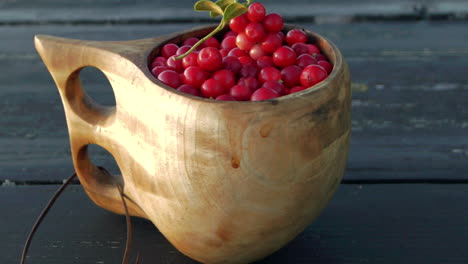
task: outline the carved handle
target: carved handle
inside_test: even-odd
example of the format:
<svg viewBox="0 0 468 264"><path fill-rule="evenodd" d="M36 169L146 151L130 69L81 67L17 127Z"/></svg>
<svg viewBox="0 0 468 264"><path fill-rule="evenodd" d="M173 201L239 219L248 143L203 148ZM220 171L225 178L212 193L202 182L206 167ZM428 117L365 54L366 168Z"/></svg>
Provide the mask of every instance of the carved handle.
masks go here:
<svg viewBox="0 0 468 264"><path fill-rule="evenodd" d="M121 56L112 50L101 48L106 46L114 48L124 46L120 44L113 45L109 42L101 42L74 40L47 36L35 36L35 43L36 48L54 79L61 96L65 111L70 138L74 167L85 190L92 200L98 205L110 211L121 214L125 213L115 181L116 177L112 176L95 166L89 159L87 149L89 144L96 144L108 150L118 162L119 158L113 148L111 133L111 126L115 121L115 107L104 107L94 102L83 90L79 77L80 70L85 67L90 66L96 67L105 73L107 68L112 67L109 63L115 62L115 58ZM134 203L130 200L128 207L131 215L145 217L144 212Z"/></svg>

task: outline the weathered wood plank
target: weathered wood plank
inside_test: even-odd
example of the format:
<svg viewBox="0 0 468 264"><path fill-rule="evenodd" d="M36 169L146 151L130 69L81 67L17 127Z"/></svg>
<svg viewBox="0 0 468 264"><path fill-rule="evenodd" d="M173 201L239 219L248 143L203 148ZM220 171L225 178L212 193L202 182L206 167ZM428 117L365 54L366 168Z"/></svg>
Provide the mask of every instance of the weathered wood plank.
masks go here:
<svg viewBox="0 0 468 264"><path fill-rule="evenodd" d="M319 218L287 246L271 256L256 263L308 263L461 263L465 263L468 258L468 253L465 249L468 242L468 215L466 207L468 201L467 184L450 185L420 184L380 184L378 185L342 185L335 196ZM32 263L54 264L73 263L120 263L125 243L125 219L96 207L85 195L80 186L72 186L60 199L45 220L33 242L28 260ZM0 222L1 245L0 250L0 263L18 263L23 243L29 230L40 210L55 190L56 186L17 186L15 187L0 187L0 207L3 213ZM141 251L143 263L195 263L173 248L149 221L133 218L133 252Z"/></svg>
<svg viewBox="0 0 468 264"><path fill-rule="evenodd" d="M194 1L190 0L172 1L119 1L115 0L95 1L63 1L53 0L35 1L27 0L25 1L3 1L0 5L0 23L88 23L92 22L97 23L132 21L136 22L181 21L204 19L206 15L194 12L192 8ZM297 0L292 5L278 0L265 2L269 12L279 12L288 20L294 20L298 18L314 18L318 21L325 21L346 22L355 17L373 17L384 16L397 17L404 16L425 17L433 15L464 15L468 12L468 8L465 0L450 0L446 1L416 0L407 1L403 0L382 0L378 1L366 0L353 1L352 5L342 0L331 1L321 0L317 1Z"/></svg>
<svg viewBox="0 0 468 264"><path fill-rule="evenodd" d="M398 179L468 179L468 109L465 102L468 97L467 75L468 54L464 24L391 23L383 25L371 24L349 25L322 25L300 24L323 34L334 41L342 50L350 64L353 81L359 84L353 95L353 130L351 154L346 179L377 179L381 180ZM186 29L193 25L181 24L177 25L144 26L56 26L0 27L0 34L10 41L0 42L0 113L0 180L35 181L57 181L69 174L72 169L68 145L68 136L61 102L51 77L34 51L32 40L33 34L42 33L84 39L111 40L144 38ZM84 86L97 101L106 104L112 104L112 93L103 75L90 74L84 81ZM108 166L112 164L102 152L97 152L96 158Z"/></svg>

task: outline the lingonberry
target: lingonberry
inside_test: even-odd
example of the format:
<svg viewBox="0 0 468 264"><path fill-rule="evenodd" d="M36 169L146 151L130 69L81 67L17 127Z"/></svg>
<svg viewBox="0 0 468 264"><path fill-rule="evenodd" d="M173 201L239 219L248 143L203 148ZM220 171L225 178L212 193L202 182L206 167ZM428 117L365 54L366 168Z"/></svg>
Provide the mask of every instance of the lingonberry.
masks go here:
<svg viewBox="0 0 468 264"><path fill-rule="evenodd" d="M326 70L320 66L318 65L310 65L303 69L300 78L301 85L308 88L320 82L325 79L328 75Z"/></svg>
<svg viewBox="0 0 468 264"><path fill-rule="evenodd" d="M236 57L232 56L227 56L223 58L223 68L231 71L235 74L238 74L242 67L242 65Z"/></svg>
<svg viewBox="0 0 468 264"><path fill-rule="evenodd" d="M256 44L250 49L249 54L250 58L252 58L255 62L259 58L263 56L267 55L267 54L262 48L260 44Z"/></svg>
<svg viewBox="0 0 468 264"><path fill-rule="evenodd" d="M181 84L182 86L182 82L178 73L172 70L168 70L161 72L157 77L158 80L167 85L173 88L178 88Z"/></svg>
<svg viewBox="0 0 468 264"><path fill-rule="evenodd" d="M243 85L238 84L238 85L233 86L228 93L238 101L245 101L249 100L252 94L253 93L251 89Z"/></svg>
<svg viewBox="0 0 468 264"><path fill-rule="evenodd" d="M182 78L183 82L196 88L198 88L202 85L205 80L207 76L207 74L201 67L195 66L191 66L184 70Z"/></svg>
<svg viewBox="0 0 468 264"><path fill-rule="evenodd" d="M258 42L262 41L266 34L264 28L262 24L256 22L252 22L248 24L245 29L244 32L248 39L253 42Z"/></svg>
<svg viewBox="0 0 468 264"><path fill-rule="evenodd" d="M261 44L262 47L265 52L272 53L282 45L282 40L280 36L276 33L270 33L265 37Z"/></svg>
<svg viewBox="0 0 468 264"><path fill-rule="evenodd" d="M330 74L333 68L333 66L330 62L323 60L321 60L316 63L321 66L326 70L328 74Z"/></svg>
<svg viewBox="0 0 468 264"><path fill-rule="evenodd" d="M157 66L153 68L152 67L151 73L152 71L153 76L157 77L160 73L164 71L168 70L170 69L165 66Z"/></svg>
<svg viewBox="0 0 468 264"><path fill-rule="evenodd" d="M273 67L267 67L262 69L261 69L258 75L258 80L262 83L269 81L274 81L279 82L277 81L281 80L281 73L277 68Z"/></svg>
<svg viewBox="0 0 468 264"><path fill-rule="evenodd" d="M248 18L246 14L244 14L234 18L229 22L229 26L231 30L237 33L239 33L243 32L246 26L250 23Z"/></svg>
<svg viewBox="0 0 468 264"><path fill-rule="evenodd" d="M258 22L262 21L265 16L266 12L266 10L264 6L260 3L253 3L248 7L247 14L248 19L253 22Z"/></svg>
<svg viewBox="0 0 468 264"><path fill-rule="evenodd" d="M252 64L247 64L249 65L243 65L243 66L240 71L239 74L241 77L257 77L259 71L257 67Z"/></svg>
<svg viewBox="0 0 468 264"><path fill-rule="evenodd" d="M222 56L219 51L219 50L213 47L205 47L199 52L197 60L199 66L203 69L209 71L214 71L220 69L222 66Z"/></svg>
<svg viewBox="0 0 468 264"><path fill-rule="evenodd" d="M185 69L191 66L198 66L198 61L197 63L198 57L198 52L192 52L187 56L182 59L182 64Z"/></svg>
<svg viewBox="0 0 468 264"><path fill-rule="evenodd" d="M299 92L306 89L306 87L300 86L296 86L294 87L289 90L289 94L293 94L294 93Z"/></svg>
<svg viewBox="0 0 468 264"><path fill-rule="evenodd" d="M292 87L296 86L300 84L300 76L302 72L302 68L296 65L291 65L281 70L281 79L286 87Z"/></svg>
<svg viewBox="0 0 468 264"><path fill-rule="evenodd" d="M212 78L220 82L222 86L226 89L229 89L236 84L236 78L235 74L231 71L226 69L222 69L217 71L212 75Z"/></svg>
<svg viewBox="0 0 468 264"><path fill-rule="evenodd" d="M306 43L307 41L307 36L305 32L303 30L299 29L293 29L289 31L288 32L286 35L286 42L290 45L292 45L296 43Z"/></svg>
<svg viewBox="0 0 468 264"><path fill-rule="evenodd" d="M203 82L200 89L201 93L207 98L215 98L227 92L227 89L222 85L220 81L211 78Z"/></svg>
<svg viewBox="0 0 468 264"><path fill-rule="evenodd" d="M248 38L245 32L242 32L238 34L236 38L236 43L237 47L241 49L241 50L248 51L255 43Z"/></svg>
<svg viewBox="0 0 468 264"><path fill-rule="evenodd" d="M199 90L190 85L186 84L183 84L176 89L181 92L182 92L196 96L200 96L201 95Z"/></svg>
<svg viewBox="0 0 468 264"><path fill-rule="evenodd" d="M283 20L282 16L276 13L271 13L267 15L266 15L262 22L263 25L266 31L272 33L281 31L283 28Z"/></svg>
<svg viewBox="0 0 468 264"><path fill-rule="evenodd" d="M226 94L222 94L224 95L219 95L219 96L215 98L215 100L228 101L236 101L235 98L230 95Z"/></svg>
<svg viewBox="0 0 468 264"><path fill-rule="evenodd" d="M163 57L168 58L176 54L177 50L178 50L179 46L173 43L169 43L167 44L166 44L162 47L161 54Z"/></svg>
<svg viewBox="0 0 468 264"><path fill-rule="evenodd" d="M236 44L236 37L234 36L229 36L224 38L221 43L221 48L223 49L232 50L232 49L237 47Z"/></svg>
<svg viewBox="0 0 468 264"><path fill-rule="evenodd" d="M257 89L252 95L250 100L253 101L267 100L270 99L274 98L279 97L278 93L271 89L262 87L262 88Z"/></svg>
<svg viewBox="0 0 468 264"><path fill-rule="evenodd" d="M241 77L238 82L239 85L242 85L248 88L252 91L252 93L259 88L260 84L256 77Z"/></svg>
<svg viewBox="0 0 468 264"><path fill-rule="evenodd" d="M182 72L184 68L182 64L182 60L177 60L176 61L175 56L172 56L168 58L167 62L167 66L168 68L177 72L180 73Z"/></svg>
<svg viewBox="0 0 468 264"><path fill-rule="evenodd" d="M312 55L308 54L303 54L298 57L297 56L296 65L297 65L303 68L304 68L312 64L317 64L317 62L315 58Z"/></svg>
<svg viewBox="0 0 468 264"><path fill-rule="evenodd" d="M276 66L282 68L292 65L296 62L296 55L293 49L287 46L283 46L279 48L273 53L273 61Z"/></svg>
<svg viewBox="0 0 468 264"><path fill-rule="evenodd" d="M270 67L274 67L274 65L272 57L268 56L262 56L256 60L257 67L261 69L263 68Z"/></svg>
<svg viewBox="0 0 468 264"><path fill-rule="evenodd" d="M264 83L263 82L262 88L267 88L273 90L279 95L283 95L287 94L287 90L285 86L279 82L277 81L268 81Z"/></svg>
<svg viewBox="0 0 468 264"><path fill-rule="evenodd" d="M306 44L298 42L298 43L293 44L291 47L295 52L297 56L299 56L303 54L308 54L309 52L309 50Z"/></svg>

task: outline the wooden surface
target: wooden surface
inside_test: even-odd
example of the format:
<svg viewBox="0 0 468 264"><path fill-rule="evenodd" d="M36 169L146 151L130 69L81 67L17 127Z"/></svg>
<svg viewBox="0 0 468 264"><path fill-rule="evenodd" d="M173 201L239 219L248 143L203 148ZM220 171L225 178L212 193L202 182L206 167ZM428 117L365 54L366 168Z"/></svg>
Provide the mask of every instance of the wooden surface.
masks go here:
<svg viewBox="0 0 468 264"><path fill-rule="evenodd" d="M343 184L322 215L299 236L284 248L256 264L365 263L393 264L398 263L415 263L438 264L443 263L464 264L468 258L466 247L468 240L467 184L377 184L369 185ZM89 200L80 186L74 186L57 202L56 206L46 218L32 245L27 263L63 264L68 263L120 263L125 245L125 220L123 216L118 216L100 209ZM37 215L56 187L52 186L18 186L0 188L0 208L2 208L0 262L6 264L18 263L21 248L32 221ZM180 264L197 263L184 256L168 243L150 222L140 219L133 219L133 253L140 251L142 255L142 263L170 264Z"/></svg>
<svg viewBox="0 0 468 264"><path fill-rule="evenodd" d="M353 82L353 116L351 150L343 185L322 216L288 246L261 263L467 263L468 151L468 42L467 36L468 0L435 1L425 0L396 1L382 0L377 1L365 0L353 1L353 6L342 0L295 1L287 6L272 0L270 10L280 11L289 21L326 36L338 45L349 63ZM73 170L63 109L53 81L33 48L33 35L40 34L94 40L127 40L152 37L186 29L209 22L202 14L192 13L190 1L170 1L162 7L161 1L121 1L18 0L0 2L0 174L0 211L0 263L17 263L26 234L41 208L64 178ZM93 206L80 187L75 185L46 219L31 252L31 263L118 263L122 255L125 232L125 219ZM175 250L147 221L134 219L135 247L142 250L144 263L194 263ZM87 69L83 73L84 87L98 102L113 105L112 94L107 81L97 70ZM103 149L92 148L91 159L96 163L118 171L111 157ZM444 184L424 184L428 182Z"/></svg>

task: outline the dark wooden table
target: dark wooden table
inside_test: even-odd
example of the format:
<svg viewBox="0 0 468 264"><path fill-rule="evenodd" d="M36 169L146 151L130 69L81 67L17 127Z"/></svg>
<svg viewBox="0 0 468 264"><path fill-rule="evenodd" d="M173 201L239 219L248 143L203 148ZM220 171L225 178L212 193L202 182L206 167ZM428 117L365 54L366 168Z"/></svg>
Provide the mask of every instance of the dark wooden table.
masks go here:
<svg viewBox="0 0 468 264"><path fill-rule="evenodd" d="M468 263L468 1L366 0L352 1L299 0L286 2L264 1L269 11L281 12L288 21L324 35L338 45L350 65L353 83L353 130L350 157L345 177L339 190L321 216L293 241L281 250L257 263ZM33 36L39 33L79 39L104 40L120 40L146 38L182 30L213 21L191 11L192 1L166 1L104 0L100 1L40 0L0 1L0 191L0 264L18 263L25 238L39 212L64 178L73 172L69 149L68 136L62 105L53 81L33 47ZM63 196L46 219L35 239L27 263L120 263L125 243L125 219L96 207L87 197L79 184L74 184ZM134 218L134 251L141 250L143 263L195 263L172 247L150 222ZM82 75L85 88L90 95L103 104L113 104L111 88L101 73L94 69L85 69ZM92 161L118 172L112 157L100 148L96 147L91 150Z"/></svg>

